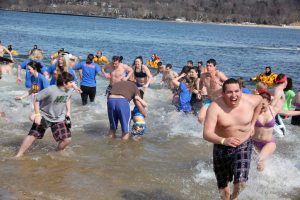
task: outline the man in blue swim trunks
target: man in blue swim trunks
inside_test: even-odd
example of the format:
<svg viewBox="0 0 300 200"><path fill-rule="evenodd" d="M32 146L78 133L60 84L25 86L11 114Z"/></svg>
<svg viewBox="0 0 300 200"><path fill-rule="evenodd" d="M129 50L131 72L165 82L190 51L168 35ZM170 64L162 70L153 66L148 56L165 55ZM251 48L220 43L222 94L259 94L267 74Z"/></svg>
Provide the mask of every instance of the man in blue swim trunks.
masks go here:
<svg viewBox="0 0 300 200"><path fill-rule="evenodd" d="M254 125L259 113L261 109L262 98L258 95L248 95L242 94L238 81L231 78L224 82L222 89L222 96L216 99L207 110L207 114L204 126L204 131L203 138L208 141L214 144L213 155L213 165L218 187L220 192L221 198L228 200L230 199L230 187L227 183L234 180L234 187L231 199L237 199L240 192L245 187L249 172L251 159L252 147L252 142L250 138L254 131Z"/></svg>

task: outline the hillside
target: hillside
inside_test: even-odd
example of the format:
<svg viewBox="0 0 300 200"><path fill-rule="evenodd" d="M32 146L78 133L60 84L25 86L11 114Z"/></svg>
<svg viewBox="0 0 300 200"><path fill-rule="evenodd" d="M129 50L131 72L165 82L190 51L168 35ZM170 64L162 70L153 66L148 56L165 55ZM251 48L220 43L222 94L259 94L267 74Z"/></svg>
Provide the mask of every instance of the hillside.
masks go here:
<svg viewBox="0 0 300 200"><path fill-rule="evenodd" d="M7 0L0 2L0 8L5 9L40 12L44 12L101 16L150 19L173 20L178 19L192 21L230 23L241 23L245 22L250 23L275 25L296 23L300 22L300 0L162 0L158 1L154 0L91 0L87 1L71 0Z"/></svg>

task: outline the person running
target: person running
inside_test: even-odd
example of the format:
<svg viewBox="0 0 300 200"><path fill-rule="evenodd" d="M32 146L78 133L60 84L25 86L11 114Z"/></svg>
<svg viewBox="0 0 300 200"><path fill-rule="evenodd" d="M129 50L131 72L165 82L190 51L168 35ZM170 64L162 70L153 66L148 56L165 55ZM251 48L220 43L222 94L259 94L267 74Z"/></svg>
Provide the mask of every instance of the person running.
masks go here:
<svg viewBox="0 0 300 200"><path fill-rule="evenodd" d="M29 62L34 61L38 62L42 66L41 71L41 73L45 76L47 80L49 79L49 75L47 71L47 67L43 64L42 60L44 57L42 50L38 49L34 49L36 50L33 50L31 54L30 54L28 59L18 65L17 74L17 81L16 79L17 84L21 84L22 82L22 80L20 76L21 73L21 69L25 69L26 73L25 78L25 87L27 88L31 88L31 80L30 82L31 76L27 67Z"/></svg>
<svg viewBox="0 0 300 200"><path fill-rule="evenodd" d="M217 65L216 60L210 58L207 62L207 72L201 74L200 82L200 86L201 94L205 91L206 96L202 94L202 106L199 112L198 117L199 122L203 124L204 120L205 120L206 112L211 102L220 96L222 92L222 88L223 82L228 79L227 78L225 74L217 69Z"/></svg>
<svg viewBox="0 0 300 200"><path fill-rule="evenodd" d="M221 198L222 199L230 200L230 187L228 183L233 180L234 187L231 199L237 199L239 194L243 188L245 188L248 177L250 167L252 150L252 142L250 138L253 134L254 124L261 109L262 98L258 95L247 94L243 94L237 80L230 78L223 83L222 90L222 96L213 101L207 111L207 115L204 124L203 138L209 142L214 143L213 152L213 166Z"/></svg>
<svg viewBox="0 0 300 200"><path fill-rule="evenodd" d="M17 100L21 100L28 96L32 94L36 94L40 91L48 87L49 85L49 83L47 79L41 73L41 69L42 67L40 63L35 61L32 61L27 64L27 68L31 76L30 77L30 83L31 87L30 90L21 96L16 96L15 99Z"/></svg>
<svg viewBox="0 0 300 200"><path fill-rule="evenodd" d="M178 77L177 71L176 73L173 69L172 71L172 65L170 64L166 64L165 70L164 70L161 82L166 83L168 87L168 89L172 90L172 92L175 88L174 83L173 85L172 80L177 77Z"/></svg>
<svg viewBox="0 0 300 200"><path fill-rule="evenodd" d="M28 134L23 141L19 150L16 157L20 157L24 155L25 151L29 148L36 139L42 139L45 133L47 128L51 127L51 129L54 139L58 142L57 151L62 151L71 141L71 133L70 129L66 125L66 118L70 117L71 111L71 97L73 85L73 77L69 72L64 72L57 78L57 85L53 85L41 91L36 95L34 105L35 115L33 124Z"/></svg>
<svg viewBox="0 0 300 200"><path fill-rule="evenodd" d="M93 62L94 56L93 54L89 54L87 57L86 62L81 62L75 65L75 69L78 70L82 70L82 79L80 85L81 93L82 105L86 105L89 97L90 101L90 102L94 102L96 94L96 76L97 74L101 76L102 76L101 69L101 68L98 64L94 63Z"/></svg>
<svg viewBox="0 0 300 200"><path fill-rule="evenodd" d="M153 78L151 73L149 69L146 65L143 64L143 60L142 56L139 56L135 58L133 65L134 73L133 72L135 82L136 82L138 88L144 88L142 89L148 88Z"/></svg>
<svg viewBox="0 0 300 200"><path fill-rule="evenodd" d="M126 81L132 76L133 72L132 68L127 65L122 63L123 57L121 56L113 56L112 59L112 63L104 66L102 69L102 73L103 73L106 79L110 79L110 82L106 90L106 95L108 95L113 85L114 84L120 81ZM105 72L108 71L109 71L109 73Z"/></svg>
<svg viewBox="0 0 300 200"><path fill-rule="evenodd" d="M116 138L116 132L118 125L119 120L121 125L122 131L122 140L128 140L130 136L129 126L131 118L131 114L129 102L134 99L140 97L140 93L135 83L131 81L120 81L113 84L107 100L107 111L110 125L110 129L107 135L111 138ZM144 108L140 102L141 101L135 100L134 103L142 113L146 116L146 113L143 113Z"/></svg>
<svg viewBox="0 0 300 200"><path fill-rule="evenodd" d="M276 143L275 139L273 135L273 131L275 124L275 115L279 114L287 116L300 116L300 111L294 111L284 110L281 108L271 106L271 93L266 90L262 90L259 95L263 97L262 107L259 115L256 121L255 126L255 133L252 138L253 144L258 155L257 160L256 158L257 164L257 171L263 171L265 167L265 162L266 158L273 154L276 148Z"/></svg>

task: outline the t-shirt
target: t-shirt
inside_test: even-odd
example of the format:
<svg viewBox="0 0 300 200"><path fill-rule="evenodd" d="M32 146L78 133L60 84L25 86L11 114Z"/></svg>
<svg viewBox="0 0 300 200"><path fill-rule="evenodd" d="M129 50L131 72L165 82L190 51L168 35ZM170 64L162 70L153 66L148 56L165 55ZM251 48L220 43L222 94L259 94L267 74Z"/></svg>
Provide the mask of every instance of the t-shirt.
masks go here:
<svg viewBox="0 0 300 200"><path fill-rule="evenodd" d="M49 84L48 80L44 77L45 76L39 73L38 76L38 77L33 76L32 74L30 78L31 85L31 89L32 93L36 93L48 87L49 85Z"/></svg>
<svg viewBox="0 0 300 200"><path fill-rule="evenodd" d="M94 63L88 64L85 62L81 62L74 66L76 70L82 69L82 79L80 85L90 87L96 87L96 75L100 73L101 72L101 68L98 64Z"/></svg>
<svg viewBox="0 0 300 200"><path fill-rule="evenodd" d="M181 82L180 81L179 90L180 88L179 98L179 102L178 109L179 111L190 112L191 110L191 105L190 103L192 94L188 89L186 84Z"/></svg>
<svg viewBox="0 0 300 200"><path fill-rule="evenodd" d="M290 110L291 108L291 104L294 97L296 95L294 91L293 90L289 90L285 92L285 101L283 106L283 110L286 111Z"/></svg>
<svg viewBox="0 0 300 200"><path fill-rule="evenodd" d="M56 64L53 64L49 66L47 72L48 70L49 75L51 76L50 85L55 85L57 84L57 80L55 76ZM75 82L77 81L77 78L75 73L73 69L69 67L68 70L68 72L72 75Z"/></svg>
<svg viewBox="0 0 300 200"><path fill-rule="evenodd" d="M55 85L53 85L37 93L36 97L39 102L40 100L40 110L41 114L47 121L54 122L60 122L64 120L65 120L66 110L66 103L68 99L70 99L73 90L64 91Z"/></svg>
<svg viewBox="0 0 300 200"><path fill-rule="evenodd" d="M126 98L129 102L136 96L140 96L140 93L137 87L135 82L129 81L122 81L115 83L112 87L112 88L110 92L111 95L120 95Z"/></svg>
<svg viewBox="0 0 300 200"><path fill-rule="evenodd" d="M29 62L33 61L30 59L28 59L26 60L21 63L20 62L21 69L25 69L26 70L25 81L25 87L27 88L31 88L31 75L29 71L27 66ZM42 74L47 71L47 67L40 61L36 60L36 62L40 63L42 66L41 70L41 74Z"/></svg>

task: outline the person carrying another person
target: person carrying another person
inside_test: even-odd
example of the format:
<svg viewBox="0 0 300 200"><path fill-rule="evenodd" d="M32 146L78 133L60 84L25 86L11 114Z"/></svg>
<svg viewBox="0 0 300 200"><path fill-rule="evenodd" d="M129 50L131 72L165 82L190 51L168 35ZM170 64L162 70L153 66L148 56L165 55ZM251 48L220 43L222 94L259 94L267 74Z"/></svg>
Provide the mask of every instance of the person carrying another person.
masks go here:
<svg viewBox="0 0 300 200"><path fill-rule="evenodd" d="M223 82L228 79L227 78L225 74L217 69L217 63L215 59L209 59L207 62L207 71L206 73L202 73L200 79L200 89L202 97L202 106L199 112L198 117L198 121L203 124L203 123L205 119L207 109L213 100L214 100L220 96L221 96L222 92L222 88ZM204 93L207 95L202 95L202 93Z"/></svg>
<svg viewBox="0 0 300 200"><path fill-rule="evenodd" d="M53 85L41 91L35 96L34 107L35 114L33 124L27 136L25 137L17 154L16 157L21 157L25 152L32 144L36 139L42 139L48 127L51 127L52 134L57 143L58 141L57 151L62 151L71 142L71 138L70 123L67 127L66 123L66 119L69 119L71 115L71 97L73 85L73 76L67 72L63 72L57 79L57 85Z"/></svg>
<svg viewBox="0 0 300 200"><path fill-rule="evenodd" d="M203 138L209 142L213 143L213 168L216 177L221 199L226 200L233 199L237 199L240 192L245 188L249 173L251 160L252 148L252 142L251 137L254 133L254 125L261 109L262 98L258 95L246 94L242 93L238 81L232 78L230 78L223 83L222 90L222 95L213 101L207 111L206 118L204 123ZM230 187L228 183L232 181L233 180L233 192L230 196Z"/></svg>
<svg viewBox="0 0 300 200"><path fill-rule="evenodd" d="M268 67L265 67L265 72L255 76L250 79L252 81L260 81L265 83L269 86L267 87L271 87L275 85L275 80L277 76L277 74L276 74L271 71L271 67L270 66L266 66Z"/></svg>
<svg viewBox="0 0 300 200"><path fill-rule="evenodd" d="M89 54L85 62L83 61L75 65L75 70L82 70L82 79L80 83L80 90L82 91L81 93L82 105L86 105L88 101L88 97L90 101L90 102L94 102L96 95L96 77L97 73L100 77L102 75L101 68L98 64L94 63L93 62L94 56L93 54Z"/></svg>
<svg viewBox="0 0 300 200"><path fill-rule="evenodd" d="M131 77L133 73L133 69L127 65L122 63L123 57L121 56L113 56L112 58L112 62L109 64L102 67L102 73L104 74L105 78L110 80L110 82L106 90L106 95L108 95L113 85L114 84L120 81L127 81Z"/></svg>
<svg viewBox="0 0 300 200"><path fill-rule="evenodd" d="M122 140L128 140L130 137L130 133L129 128L131 117L130 104L129 106L130 101L134 99L139 99L140 95L140 92L135 83L131 81L118 81L112 85L112 87L108 97L107 104L107 111L110 125L110 129L108 133L108 137L112 138L116 138L116 131L118 126L118 122L120 122L122 131L122 137L121 135ZM135 100L134 103L137 107L140 112L146 117L147 114L141 102L137 100Z"/></svg>
<svg viewBox="0 0 300 200"><path fill-rule="evenodd" d="M104 65L109 64L109 61L107 57L103 55L102 51L98 50L100 51L97 51L94 57L94 62L100 65L100 66Z"/></svg>

